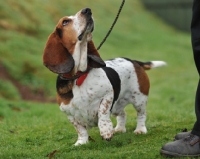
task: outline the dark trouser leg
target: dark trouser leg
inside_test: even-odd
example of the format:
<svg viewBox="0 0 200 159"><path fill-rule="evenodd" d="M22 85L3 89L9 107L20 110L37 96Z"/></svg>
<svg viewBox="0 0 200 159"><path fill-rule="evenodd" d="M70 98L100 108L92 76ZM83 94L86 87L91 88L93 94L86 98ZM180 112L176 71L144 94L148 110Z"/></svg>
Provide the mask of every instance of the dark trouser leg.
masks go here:
<svg viewBox="0 0 200 159"><path fill-rule="evenodd" d="M193 14L191 26L192 45L193 49L194 59L199 75L200 75L200 0L194 0L193 9ZM193 127L192 134L200 136L200 80L197 89L195 103L195 111L197 120Z"/></svg>
<svg viewBox="0 0 200 159"><path fill-rule="evenodd" d="M200 80L198 85L196 94L195 107L196 116L197 120L194 125L192 132L192 134L199 136L200 136Z"/></svg>

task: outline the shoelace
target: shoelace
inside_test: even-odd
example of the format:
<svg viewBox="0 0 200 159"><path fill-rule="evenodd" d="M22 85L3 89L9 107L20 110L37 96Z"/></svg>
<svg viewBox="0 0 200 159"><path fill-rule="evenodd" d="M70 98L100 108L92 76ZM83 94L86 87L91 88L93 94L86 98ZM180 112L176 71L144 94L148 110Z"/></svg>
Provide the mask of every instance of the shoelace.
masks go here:
<svg viewBox="0 0 200 159"><path fill-rule="evenodd" d="M185 142L192 141L194 139L195 135L191 134L186 137L184 139Z"/></svg>
<svg viewBox="0 0 200 159"><path fill-rule="evenodd" d="M184 139L183 141L186 142L190 142L188 143L192 146L196 144L197 143L199 143L200 145L200 138L195 135L191 134L189 135L185 138ZM197 138L196 139L196 140L193 139ZM194 141L193 142L193 140L194 140Z"/></svg>

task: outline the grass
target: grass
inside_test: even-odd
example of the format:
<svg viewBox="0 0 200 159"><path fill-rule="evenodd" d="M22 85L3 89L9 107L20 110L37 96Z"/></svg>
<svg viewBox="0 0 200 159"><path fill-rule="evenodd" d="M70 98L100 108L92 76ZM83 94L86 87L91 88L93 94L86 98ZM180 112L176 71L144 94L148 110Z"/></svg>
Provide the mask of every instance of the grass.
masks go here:
<svg viewBox="0 0 200 159"><path fill-rule="evenodd" d="M96 142L91 141L87 144L82 146L76 147L73 146L77 138L77 134L72 126L68 121L65 115L59 111L55 104L46 104L22 102L13 102L1 100L0 127L1 136L0 139L0 157L3 158L47 158L47 155L55 151L54 158L110 158L133 158L144 159L162 158L159 154L159 150L163 144L173 139L173 134L180 132L182 128L191 128L191 124L194 119L194 115L191 113L187 113L183 111L178 113L178 108L174 108L166 113L166 109L158 109L158 106L148 109L148 118L147 122L148 134L144 135L136 135L133 133L136 123L135 119L136 117L136 113L132 107L133 106L128 106L125 111L128 112L127 128L127 132L123 134L117 133L114 137L111 142L103 141L100 136L98 128L94 128L89 131L90 135ZM170 113L170 119L168 118ZM183 116L187 116L184 119ZM114 118L113 121L115 123Z"/></svg>
<svg viewBox="0 0 200 159"><path fill-rule="evenodd" d="M191 129L195 121L194 108L194 100L197 83L199 78L193 61L192 52L189 33L180 32L170 27L154 15L145 10L138 0L133 1L127 0L118 21L111 34L100 50L101 56L105 59L121 56L144 61L155 60L163 60L168 63L167 67L160 68L153 70L147 72L151 82L151 86L147 110L147 119L146 123L148 131L147 135L135 135L133 131L136 125L136 113L132 106L127 106L126 111L128 116L127 121L127 132L123 134L116 134L110 143L102 140L101 139L98 128L94 128L89 131L90 135L95 141L82 146L76 147L73 146L77 138L77 134L65 115L61 112L56 104L33 103L21 100L20 96L12 83L4 80L0 80L0 144L0 158L38 158L48 158L47 155L50 154L49 158L101 158L122 158L149 159L162 158L159 154L160 147L167 142L172 141L174 135L178 132L185 128ZM4 65L11 76L22 84L27 85L35 89L45 89L47 97L55 95L55 80L56 76L45 68L42 64L42 55L44 46L48 36L53 30L59 18L65 15L69 15L73 14L82 8L89 6L93 11L93 15L95 19L94 41L97 46L101 42L115 17L120 2L116 2L115 0L105 1L100 0L92 1L87 0L83 1L74 0L44 1L36 0L34 1L12 0L0 2L0 47L1 57L0 62ZM114 125L116 120L112 118Z"/></svg>

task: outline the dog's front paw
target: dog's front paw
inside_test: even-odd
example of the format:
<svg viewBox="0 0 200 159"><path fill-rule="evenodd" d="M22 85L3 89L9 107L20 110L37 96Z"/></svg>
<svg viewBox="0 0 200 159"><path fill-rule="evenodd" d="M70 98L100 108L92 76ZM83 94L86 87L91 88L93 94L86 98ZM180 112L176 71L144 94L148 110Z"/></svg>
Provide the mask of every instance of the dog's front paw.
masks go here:
<svg viewBox="0 0 200 159"><path fill-rule="evenodd" d="M85 144L88 142L88 137L87 139L85 138L80 138L82 139L78 139L76 143L75 142L74 146L77 146Z"/></svg>
<svg viewBox="0 0 200 159"><path fill-rule="evenodd" d="M111 140L113 136L114 131L112 130L106 130L100 133L102 137L102 139L109 141L111 141Z"/></svg>
<svg viewBox="0 0 200 159"><path fill-rule="evenodd" d="M147 130L145 126L140 126L142 127L137 127L134 131L135 134L146 134L147 132Z"/></svg>

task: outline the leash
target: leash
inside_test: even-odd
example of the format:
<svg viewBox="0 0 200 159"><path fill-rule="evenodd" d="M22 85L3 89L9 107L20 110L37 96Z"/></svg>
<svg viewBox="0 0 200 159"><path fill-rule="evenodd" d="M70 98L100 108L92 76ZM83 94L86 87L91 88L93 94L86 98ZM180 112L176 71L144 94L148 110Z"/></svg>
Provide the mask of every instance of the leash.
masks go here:
<svg viewBox="0 0 200 159"><path fill-rule="evenodd" d="M99 50L103 44L104 43L111 32L114 26L117 21L123 7L125 2L125 0L122 0L122 2L119 9L116 17L112 25L111 26L111 27L107 33L105 37L97 48L97 50Z"/></svg>

